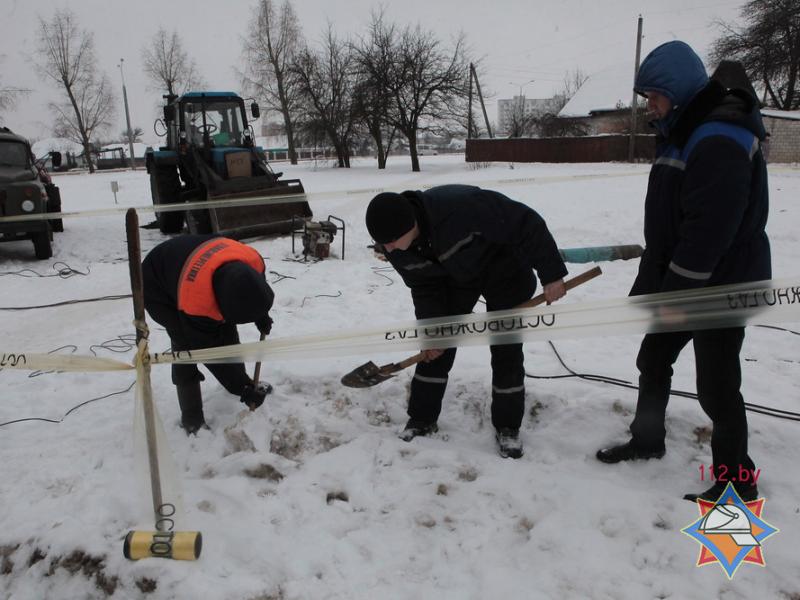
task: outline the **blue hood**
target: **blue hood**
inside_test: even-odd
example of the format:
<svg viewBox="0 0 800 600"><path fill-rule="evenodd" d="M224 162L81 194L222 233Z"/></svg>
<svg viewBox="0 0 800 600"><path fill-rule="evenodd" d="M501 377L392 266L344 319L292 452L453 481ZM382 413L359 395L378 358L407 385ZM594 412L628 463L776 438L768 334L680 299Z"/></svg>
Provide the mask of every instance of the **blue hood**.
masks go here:
<svg viewBox="0 0 800 600"><path fill-rule="evenodd" d="M702 61L689 45L680 41L670 41L659 46L649 53L640 66L633 89L638 93L645 95L653 90L672 100L673 110L666 118L656 121L656 125L665 136L684 108L695 95L708 84L709 79Z"/></svg>

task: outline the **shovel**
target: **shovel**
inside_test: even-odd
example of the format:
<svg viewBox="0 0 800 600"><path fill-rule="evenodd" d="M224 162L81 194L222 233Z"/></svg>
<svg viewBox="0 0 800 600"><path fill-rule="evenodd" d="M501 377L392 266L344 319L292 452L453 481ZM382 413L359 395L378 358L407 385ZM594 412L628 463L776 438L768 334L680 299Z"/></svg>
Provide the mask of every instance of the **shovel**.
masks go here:
<svg viewBox="0 0 800 600"><path fill-rule="evenodd" d="M255 365L253 377L253 385L257 386L259 382L261 367L261 361L259 360ZM254 411L256 407L251 403L248 403L247 405L251 412ZM261 333L259 341L264 341L265 337L266 337L264 333Z"/></svg>
<svg viewBox="0 0 800 600"><path fill-rule="evenodd" d="M341 382L344 386L355 388L363 388L375 386L391 378L396 373L423 360L425 354L421 352L398 363L390 363L379 367L374 362L370 361L356 368L342 377ZM602 273L600 267L596 267L565 281L565 290L570 290L590 280ZM544 294L540 294L514 308L527 308L536 306L545 302Z"/></svg>

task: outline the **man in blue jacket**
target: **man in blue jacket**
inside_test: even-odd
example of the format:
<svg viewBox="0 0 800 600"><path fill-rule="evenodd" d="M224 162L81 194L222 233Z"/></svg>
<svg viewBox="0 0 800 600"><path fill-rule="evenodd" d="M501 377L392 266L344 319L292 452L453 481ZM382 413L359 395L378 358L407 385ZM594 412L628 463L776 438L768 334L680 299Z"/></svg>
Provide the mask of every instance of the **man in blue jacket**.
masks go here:
<svg viewBox="0 0 800 600"><path fill-rule="evenodd" d="M746 88L730 88L715 78L709 79L702 61L686 43L675 41L658 46L643 60L633 89L645 97L657 132L657 157L651 169L645 205L645 249L631 295L645 294L769 279L771 275L770 245L765 230L768 213L767 170L760 143L765 134L756 97ZM660 458L665 452L665 413L671 386L672 366L689 340L694 346L699 402L714 424L711 445L716 484L701 494L686 494L685 499L716 501L730 480L743 500L755 499L758 494L753 478L755 466L748 454L748 430L744 402L741 393L740 351L744 337L744 327L645 335L636 362L640 372L638 404L631 428L632 437L627 443L597 451L597 459L607 463L638 459ZM747 472L749 481L743 481L739 474Z"/></svg>
<svg viewBox="0 0 800 600"><path fill-rule="evenodd" d="M464 185L444 185L424 191L379 194L369 203L365 222L371 235L410 289L417 319L422 319L469 313L482 295L488 311L509 309L531 298L536 288L536 279L531 269L535 269L543 283L545 297L550 303L565 295L563 278L567 271L552 236L541 216L532 209L497 192ZM492 382L491 416L501 457L520 458L523 452L519 432L524 412L524 369L522 344L491 346ZM418 363L412 380L408 409L409 420L400 437L406 441L435 432L450 371L456 355L456 348L424 350L425 361Z"/></svg>

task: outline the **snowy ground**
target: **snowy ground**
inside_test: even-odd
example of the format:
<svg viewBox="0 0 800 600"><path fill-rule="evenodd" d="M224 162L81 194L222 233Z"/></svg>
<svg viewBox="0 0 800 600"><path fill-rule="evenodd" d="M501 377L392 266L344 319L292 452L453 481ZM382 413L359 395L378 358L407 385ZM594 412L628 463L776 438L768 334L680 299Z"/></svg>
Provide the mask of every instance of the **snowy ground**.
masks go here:
<svg viewBox="0 0 800 600"><path fill-rule="evenodd" d="M369 359L381 364L406 357L392 354L265 363L261 374L276 390L260 410L249 414L209 376L202 387L210 430L188 439L178 427L178 407L167 367L153 367L153 388L183 489L187 529L203 531L204 549L197 563L153 559L131 562L122 557L122 540L129 529L151 529L144 499L133 478L133 391L112 395L65 414L80 403L129 388L133 374L40 374L0 371L0 423L28 417L64 420L57 424L34 420L0 426L0 597L18 599L65 598L363 599L614 598L800 598L800 478L797 467L798 423L750 414L751 453L762 473L759 488L767 500L764 518L782 531L764 543L765 568L744 564L730 581L717 565L696 568L699 545L679 531L697 518L697 507L681 499L684 492L706 489L698 467L710 462L708 421L695 401L674 397L668 414L668 453L662 461L612 466L597 463L593 453L606 442L624 439L635 403L635 391L575 379L527 380L527 411L522 433L527 452L520 461L502 460L495 451L489 415L490 377L488 348L469 348L458 353L437 437L405 443L395 438L404 423L409 372L370 390L352 390L339 384L341 375ZM468 166L461 156L423 157L423 173L411 174L407 158L393 158L383 174L368 160L342 171L324 163L280 166L288 177L300 177L309 193L321 193L310 202L317 218L335 215L347 221L346 261L332 258L316 264L292 263L290 236L252 242L266 258L276 296L274 336L281 337L411 319L410 296L398 277L372 256L362 218L369 195L353 193L356 189L412 189L443 183L474 183L497 189L536 208L545 217L560 247L642 243L642 213L648 166L619 164ZM30 243L0 244L0 304L3 308L130 293L123 215L65 220L65 232L56 236L53 261L35 261ZM130 299L22 311L0 310L3 351L75 352L132 361L133 352L116 338L132 334ZM791 411L800 410L800 362L797 335L750 327L743 352L745 400ZM774 167L769 174L772 212L769 225L775 278L800 276L800 168ZM148 206L150 190L145 172L58 176L65 211L114 207L110 181L119 181L119 206ZM556 343L571 369L634 381L639 335ZM638 261L603 263L604 276L570 293L564 303L626 296ZM530 374L551 375L565 373L547 344L526 345L526 367ZM687 351L676 367L675 388L694 392L692 352ZM88 275L41 278L9 274L24 269L53 274L56 260ZM164 239L156 230L141 230L143 253ZM162 329L153 330L151 348L161 351L170 344ZM243 340L257 340L255 327L239 327ZM592 265L569 265L572 276Z"/></svg>

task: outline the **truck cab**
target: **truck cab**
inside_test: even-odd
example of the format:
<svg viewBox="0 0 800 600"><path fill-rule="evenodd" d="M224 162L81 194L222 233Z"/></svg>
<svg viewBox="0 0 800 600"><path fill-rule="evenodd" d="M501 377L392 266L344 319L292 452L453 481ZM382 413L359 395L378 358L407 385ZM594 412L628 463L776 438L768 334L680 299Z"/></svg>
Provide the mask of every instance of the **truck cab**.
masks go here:
<svg viewBox="0 0 800 600"><path fill-rule="evenodd" d="M60 212L61 206L59 188L54 185L41 160L37 161L32 152L28 140L5 127L0 127L0 217L15 217ZM38 219L27 221L23 220L8 222L0 222L0 241L15 241L28 239L33 242L36 258L45 259L52 257L52 235L54 231L63 231L63 226L60 219ZM51 153L54 166L60 165L60 153Z"/></svg>

